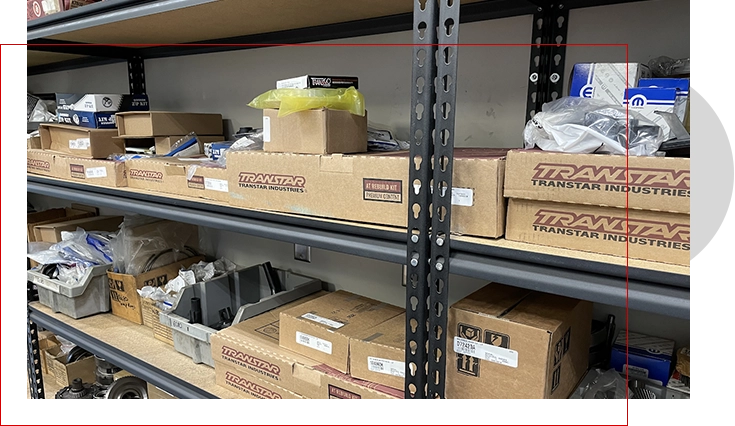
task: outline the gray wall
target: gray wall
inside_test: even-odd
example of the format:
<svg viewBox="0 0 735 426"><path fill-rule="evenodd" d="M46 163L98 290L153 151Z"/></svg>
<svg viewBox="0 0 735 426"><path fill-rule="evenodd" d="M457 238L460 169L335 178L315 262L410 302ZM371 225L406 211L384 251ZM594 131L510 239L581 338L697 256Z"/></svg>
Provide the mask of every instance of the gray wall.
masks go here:
<svg viewBox="0 0 735 426"><path fill-rule="evenodd" d="M399 137L408 138L411 73L411 47L330 47L298 46L268 48L146 61L146 82L153 110L220 112L234 127L261 124L261 112L246 106L252 98L273 87L276 79L311 73L355 75L361 77L360 90L365 95L370 122L391 127ZM455 141L458 146L519 147L524 120L529 54L529 47L462 47L459 52L458 91ZM571 11L568 43L629 43L630 62L646 62L655 56L689 57L689 2L682 0L658 0L652 1ZM206 242L218 256L225 256L238 263L251 264L271 260L275 266L319 277L336 286L387 302L403 305L404 296L399 265L313 249L311 265L293 260L293 247L288 244L220 231L208 231ZM28 77L28 90L38 92L127 92L126 68L124 63L99 67ZM507 19L463 24L460 31L460 43L530 43L531 15ZM630 312L630 329L673 338L681 344L689 344L689 322L637 312ZM620 47L568 47L566 71L576 62L604 61L625 62L625 49ZM450 298L453 302L482 286L485 282L453 275ZM342 40L351 43L411 43L411 33L403 32ZM625 310L597 304L596 317L603 319L608 312L616 313L621 329L625 321ZM55 205L63 202L29 195L29 200L44 205Z"/></svg>

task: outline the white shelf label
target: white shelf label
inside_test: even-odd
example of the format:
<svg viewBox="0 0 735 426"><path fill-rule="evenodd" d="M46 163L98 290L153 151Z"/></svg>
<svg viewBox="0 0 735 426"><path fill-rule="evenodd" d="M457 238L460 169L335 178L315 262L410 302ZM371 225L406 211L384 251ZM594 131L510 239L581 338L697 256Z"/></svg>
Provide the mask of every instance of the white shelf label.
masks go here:
<svg viewBox="0 0 735 426"><path fill-rule="evenodd" d="M271 128L270 117L264 116L263 119L263 141L266 142L270 142L271 140Z"/></svg>
<svg viewBox="0 0 735 426"><path fill-rule="evenodd" d="M454 337L454 352L482 359L491 362L516 368L518 367L518 355L517 351L499 347L476 341L466 339L459 337Z"/></svg>
<svg viewBox="0 0 735 426"><path fill-rule="evenodd" d="M386 359L368 356L367 359L368 365L368 369L373 372L377 372L403 378L405 377L405 363L397 361Z"/></svg>
<svg viewBox="0 0 735 426"><path fill-rule="evenodd" d="M102 178L107 177L106 167L95 167L93 168L86 168L85 170L85 174L86 178Z"/></svg>
<svg viewBox="0 0 735 426"><path fill-rule="evenodd" d="M223 192L228 192L228 180L209 178L204 178L204 183L205 189Z"/></svg>
<svg viewBox="0 0 735 426"><path fill-rule="evenodd" d="M346 324L328 319L312 313L305 313L300 317L309 320L328 326L328 327L337 329L342 327Z"/></svg>
<svg viewBox="0 0 735 426"><path fill-rule="evenodd" d="M69 148L72 149L81 150L85 150L89 148L90 146L90 138L80 138L76 139L73 139L69 140Z"/></svg>
<svg viewBox="0 0 735 426"><path fill-rule="evenodd" d="M469 188L452 188L452 195L451 204L461 206L473 206L473 190Z"/></svg>
<svg viewBox="0 0 735 426"><path fill-rule="evenodd" d="M296 342L301 345L306 346L311 348L332 355L332 343L326 340L315 337L298 331L296 333Z"/></svg>

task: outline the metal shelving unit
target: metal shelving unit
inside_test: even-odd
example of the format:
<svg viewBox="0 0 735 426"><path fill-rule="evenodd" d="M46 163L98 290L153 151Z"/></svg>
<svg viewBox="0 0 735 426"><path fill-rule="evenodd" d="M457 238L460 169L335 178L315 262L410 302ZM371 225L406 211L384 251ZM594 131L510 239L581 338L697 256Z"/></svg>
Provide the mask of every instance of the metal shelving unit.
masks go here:
<svg viewBox="0 0 735 426"><path fill-rule="evenodd" d="M443 398L445 357L439 350L445 346L449 273L680 318L689 319L689 274L616 264L461 237L450 237L451 205L444 196L451 193L451 169L454 126L454 112L459 23L530 14L534 15L527 111L530 115L562 88L564 47L570 9L639 0L571 0L566 2L495 0L417 0L362 2L322 18L302 11L292 20L287 10L276 20L270 13L272 5L231 0L109 0L28 23L29 58L34 58L27 74L39 74L127 60L132 93L145 93L144 59L263 47L267 44L302 43L407 30L415 33L411 134L415 136L410 156L434 161L423 161L423 167L411 168L411 179L420 179L421 190L410 193L408 231L235 208L197 200L184 200L151 193L97 187L28 175L27 192L281 241L407 265L407 307L419 300L407 314L407 365L406 398ZM34 350L33 331L38 324L69 338L176 395L184 397L212 397L206 392L160 372L157 368L93 338L29 305L29 371L34 391L41 380L37 367L37 342ZM190 45L150 45L161 42L161 29L151 23L182 24L195 15L203 22L225 19L215 32L218 38L206 39L198 31L164 31L167 43L186 43ZM255 30L226 21L234 16L241 20L245 16L260 24ZM132 44L143 40L145 45L111 46L109 41L91 45L99 39ZM411 339L419 349L429 342L427 351L411 351ZM343 2L318 0L319 5L334 6ZM413 205L421 206L421 214L413 215ZM422 326L412 330L412 319Z"/></svg>

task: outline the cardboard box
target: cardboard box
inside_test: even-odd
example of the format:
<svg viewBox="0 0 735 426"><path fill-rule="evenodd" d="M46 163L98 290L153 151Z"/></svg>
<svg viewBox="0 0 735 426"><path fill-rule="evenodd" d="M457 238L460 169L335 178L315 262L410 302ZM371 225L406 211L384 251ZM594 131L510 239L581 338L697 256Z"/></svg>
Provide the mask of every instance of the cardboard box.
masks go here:
<svg viewBox="0 0 735 426"><path fill-rule="evenodd" d="M116 115L118 131L118 136L126 138L145 137L145 138L162 136L167 138L171 135L186 135L192 132L204 135L219 135L223 134L222 114L206 114L151 111L152 112L123 112Z"/></svg>
<svg viewBox="0 0 735 426"><path fill-rule="evenodd" d="M156 137L151 139L151 145L155 147L157 155L164 155L169 153L173 145L187 135L181 135L179 136ZM201 153L204 153L204 144L209 143L222 141L226 140L222 135L208 136L197 135L197 139L199 143Z"/></svg>
<svg viewBox="0 0 735 426"><path fill-rule="evenodd" d="M645 65L637 63L578 63L573 66L570 82L569 96L598 99L614 105L620 105L624 97L626 87L637 87L639 80L643 78L648 78L652 76L650 69Z"/></svg>
<svg viewBox="0 0 735 426"><path fill-rule="evenodd" d="M145 286L160 287L166 285L168 281L178 276L178 271L202 260L202 256L190 258L157 268L142 274L136 276L108 271L108 282L110 290L111 306L113 315L117 316L138 324L143 324L143 318L141 306L141 299L137 291Z"/></svg>
<svg viewBox="0 0 735 426"><path fill-rule="evenodd" d="M280 313L280 326L279 345L330 366L344 373L348 373L349 361L349 338L358 336L368 329L403 313L404 309L340 290L317 299L306 302Z"/></svg>
<svg viewBox="0 0 735 426"><path fill-rule="evenodd" d="M205 158L193 159L166 157L162 158L152 158L128 160L125 164L128 176L128 187L186 196L227 202L229 201L227 169L200 165L204 161L209 161Z"/></svg>
<svg viewBox="0 0 735 426"><path fill-rule="evenodd" d="M94 3L101 0L27 0L27 19L28 21L40 18L48 15Z"/></svg>
<svg viewBox="0 0 735 426"><path fill-rule="evenodd" d="M210 142L204 143L204 155L213 161L217 161L223 154L226 150L230 149L234 142L222 141L218 142Z"/></svg>
<svg viewBox="0 0 735 426"><path fill-rule="evenodd" d="M37 241L34 232L34 227L50 223L74 220L91 217L96 215L94 211L90 211L71 208L58 208L32 213L27 213L27 234L28 242L32 242Z"/></svg>
<svg viewBox="0 0 735 426"><path fill-rule="evenodd" d="M409 181L409 157L407 151L393 153L362 155L333 155L329 156L255 152L232 152L228 157L230 204L251 209L258 209L402 227L407 227L408 191L414 186ZM459 234L496 238L503 234L505 222L505 200L502 194L506 149L492 149L456 148L455 153L452 198L452 231Z"/></svg>
<svg viewBox="0 0 735 426"><path fill-rule="evenodd" d="M276 81L276 89L289 88L301 89L314 88L332 88L332 89L353 87L358 90L358 77L325 76L308 75L300 76Z"/></svg>
<svg viewBox="0 0 735 426"><path fill-rule="evenodd" d="M147 383L147 387L148 399L180 399L170 394L157 386L150 384L152 383Z"/></svg>
<svg viewBox="0 0 735 426"><path fill-rule="evenodd" d="M81 359L71 363L66 363L66 354L61 352L60 346L56 346L46 350L46 357L49 368L53 370L53 374L58 385L62 387L69 386L74 378L80 378L85 383L94 383L96 380L95 370L96 372L96 364L93 356Z"/></svg>
<svg viewBox="0 0 735 426"><path fill-rule="evenodd" d="M42 149L41 139L40 136L34 136L32 137L28 137L27 140L27 149Z"/></svg>
<svg viewBox="0 0 735 426"><path fill-rule="evenodd" d="M47 330L37 332L38 336L39 356L41 364L41 370L44 377L48 376L53 377L53 369L49 369L49 364L47 358L47 351L52 348L57 347L61 344L60 343L54 334Z"/></svg>
<svg viewBox="0 0 735 426"><path fill-rule="evenodd" d="M587 371L593 303L574 299L491 283L451 306L448 313L446 397L456 399L500 398L505 399L540 398L567 398Z"/></svg>
<svg viewBox="0 0 735 426"><path fill-rule="evenodd" d="M174 345L172 332L172 328L161 323L160 320L160 315L161 309L158 307L157 302L151 299L143 298L139 298L141 306L143 325L153 330L154 338L172 346Z"/></svg>
<svg viewBox="0 0 735 426"><path fill-rule="evenodd" d="M215 363L215 379L217 384L239 394L246 399L304 399L301 395L295 393L264 380L257 376L245 373L226 365Z"/></svg>
<svg viewBox="0 0 735 426"><path fill-rule="evenodd" d="M58 174L58 166L56 163L57 154L51 152L38 149L29 149L27 152L27 173L40 175L51 176Z"/></svg>
<svg viewBox="0 0 735 426"><path fill-rule="evenodd" d="M114 130L104 129L90 129L72 126L57 124L48 124L44 123L39 126L39 132L41 139L43 149L63 153L70 154L77 157L90 158L98 158L103 159L112 154L121 154L125 153L124 141L113 138L116 134Z"/></svg>
<svg viewBox="0 0 735 426"><path fill-rule="evenodd" d="M690 78L652 78L650 79L641 79L639 82L638 87L651 87L676 89L676 94L675 111L678 117L683 123L688 120L689 100L689 96Z"/></svg>
<svg viewBox="0 0 735 426"><path fill-rule="evenodd" d="M350 340L350 375L355 378L363 379L371 382L378 383L397 389L404 389L405 383L405 369L406 319L405 315L399 315L366 331L357 337Z"/></svg>
<svg viewBox="0 0 735 426"><path fill-rule="evenodd" d="M56 157L56 163L57 167L53 176L61 179L99 186L110 187L124 187L128 186L128 181L125 169L125 163L108 160L80 158L60 155Z"/></svg>
<svg viewBox="0 0 735 426"><path fill-rule="evenodd" d="M618 334L611 352L610 367L622 373L627 373L631 376L643 377L656 382L662 386L666 386L669 380L675 343L674 341L632 332L628 332L628 353L626 362L626 330L622 329Z"/></svg>
<svg viewBox="0 0 735 426"><path fill-rule="evenodd" d="M313 154L351 153L362 153L367 151L367 112L362 116L358 116L346 111L323 108L297 112L278 118L279 111L275 109L263 109L263 150L271 152L283 152Z"/></svg>
<svg viewBox="0 0 735 426"><path fill-rule="evenodd" d="M134 95L106 94L56 94L57 118L59 123L90 128L116 129L115 113L126 111L147 111L149 107L148 95L142 94Z"/></svg>
<svg viewBox="0 0 735 426"><path fill-rule="evenodd" d="M505 197L626 208L626 156L613 155L552 153L536 150L513 150L508 153L505 177ZM643 157L629 156L628 161L628 205L630 209L662 211L688 214L690 210L690 158Z"/></svg>
<svg viewBox="0 0 735 426"><path fill-rule="evenodd" d="M264 383L270 384L307 398L320 399L343 397L372 399L401 398L402 392L362 380L354 379L334 369L302 355L279 346L280 326L280 312L324 296L325 292L313 294L220 331L211 336L212 356L215 361L215 369L241 373L236 376L245 378L256 376Z"/></svg>
<svg viewBox="0 0 735 426"><path fill-rule="evenodd" d="M74 232L78 227L90 231L106 231L113 232L117 231L124 217L120 216L96 216L73 220L57 222L35 225L33 229L35 237L35 241L39 241L55 243L62 241L61 233L65 231L70 232Z"/></svg>
<svg viewBox="0 0 735 426"><path fill-rule="evenodd" d="M510 240L619 256L628 256L632 258L689 266L690 254L690 215L629 209L626 228L626 209L550 202L510 199L508 209L508 224L506 232L506 239Z"/></svg>
<svg viewBox="0 0 735 426"><path fill-rule="evenodd" d="M629 88L626 92L624 98L621 103L622 107L628 105L628 110L638 113L660 127L663 132L664 140L668 140L675 136L671 134L671 127L661 114L657 112L676 113L677 104L677 88L663 88L639 87L637 88Z"/></svg>

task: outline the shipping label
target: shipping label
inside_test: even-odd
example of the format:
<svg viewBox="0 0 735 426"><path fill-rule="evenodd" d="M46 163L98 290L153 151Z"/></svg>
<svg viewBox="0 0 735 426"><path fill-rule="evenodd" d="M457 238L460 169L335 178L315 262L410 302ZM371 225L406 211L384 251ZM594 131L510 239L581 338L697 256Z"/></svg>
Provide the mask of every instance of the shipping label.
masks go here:
<svg viewBox="0 0 735 426"><path fill-rule="evenodd" d="M332 354L332 343L326 340L322 339L297 331L296 334L296 342L301 345L311 348L330 355Z"/></svg>
<svg viewBox="0 0 735 426"><path fill-rule="evenodd" d="M70 139L69 142L69 147L70 149L81 150L85 150L89 148L90 146L90 138L80 138L76 139Z"/></svg>
<svg viewBox="0 0 735 426"><path fill-rule="evenodd" d="M454 342L454 349L456 353L480 359L498 364L516 368L518 367L518 354L516 351L487 344L480 342L464 339L455 335Z"/></svg>
<svg viewBox="0 0 735 426"><path fill-rule="evenodd" d="M228 181L222 179L208 178L204 177L204 189L216 191L221 192L228 192Z"/></svg>
<svg viewBox="0 0 735 426"><path fill-rule="evenodd" d="M306 313L301 316L301 318L310 320L327 326L334 329L338 329L344 326L345 324L340 322L328 319L312 313Z"/></svg>
<svg viewBox="0 0 735 426"><path fill-rule="evenodd" d="M404 362L368 356L367 358L368 368L371 371L390 375L403 378L405 377L405 364Z"/></svg>
<svg viewBox="0 0 735 426"><path fill-rule="evenodd" d="M103 178L107 177L107 171L106 167L94 167L90 168L86 168L85 173L86 178L92 179L93 178Z"/></svg>

